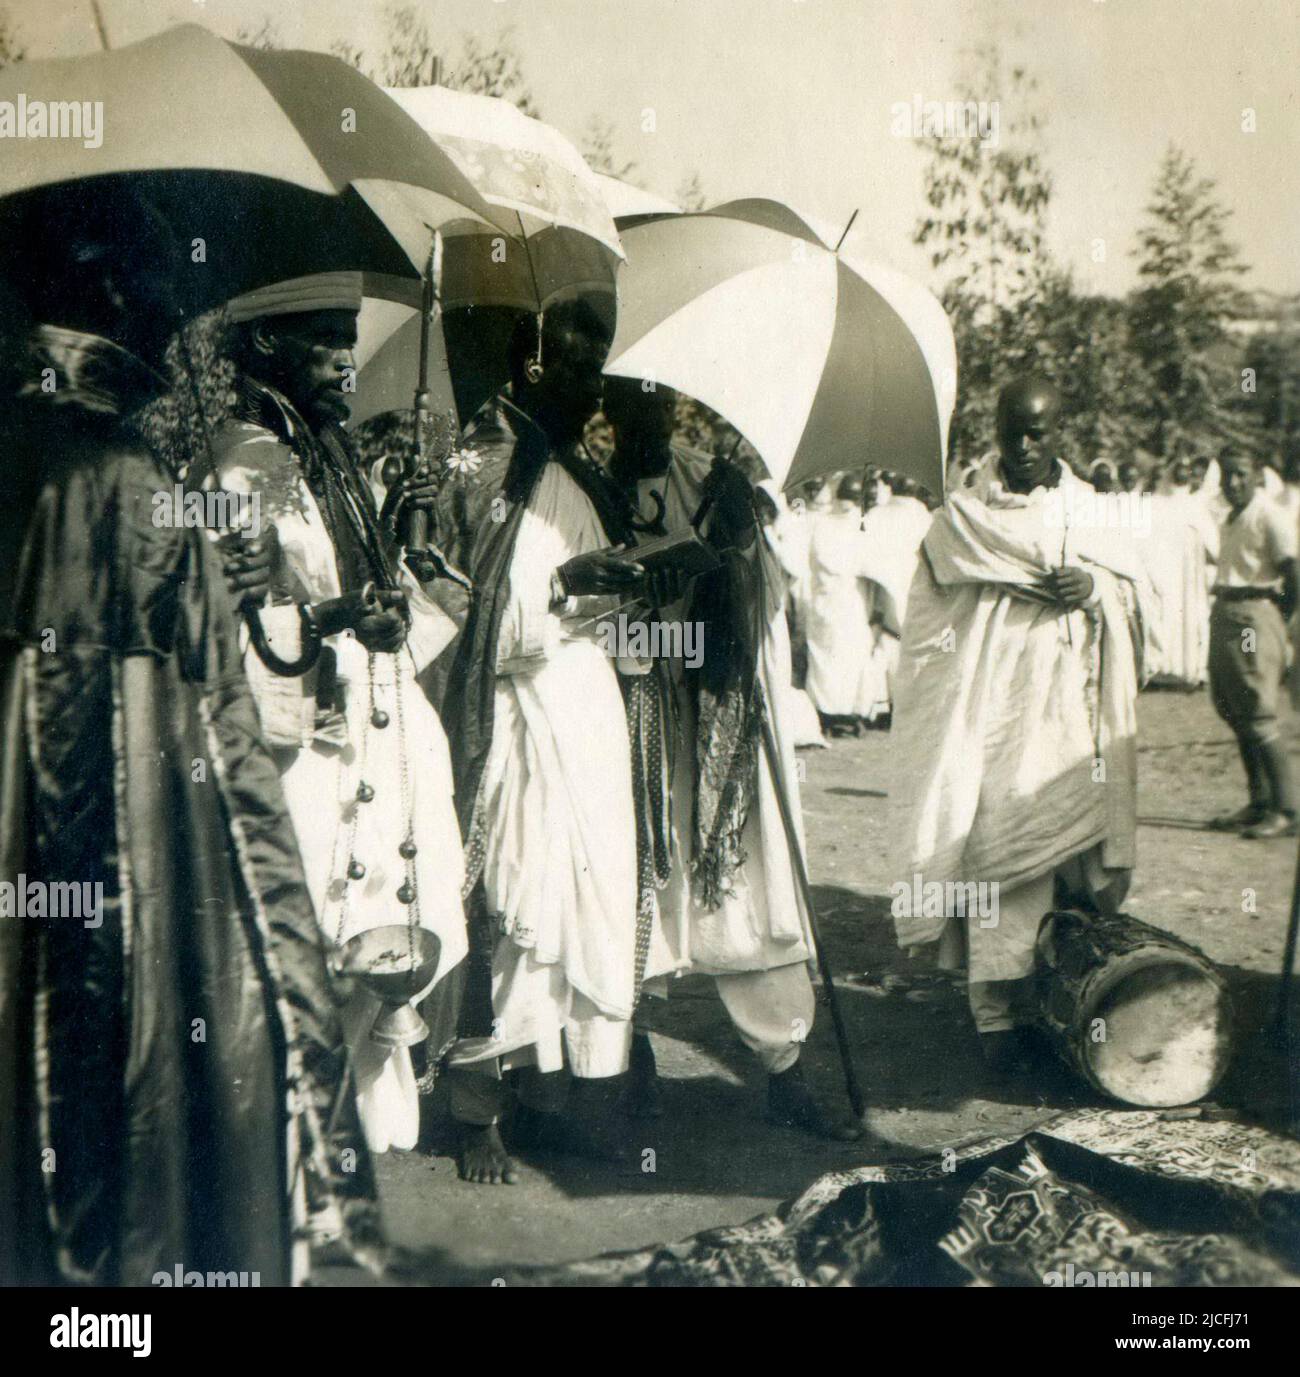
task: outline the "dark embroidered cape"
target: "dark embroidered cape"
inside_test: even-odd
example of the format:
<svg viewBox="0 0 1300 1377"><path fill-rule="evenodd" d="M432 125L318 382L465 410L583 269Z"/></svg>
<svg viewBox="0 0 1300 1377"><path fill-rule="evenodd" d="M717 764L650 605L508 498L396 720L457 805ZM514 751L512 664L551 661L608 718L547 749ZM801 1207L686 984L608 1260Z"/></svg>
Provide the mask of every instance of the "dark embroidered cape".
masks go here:
<svg viewBox="0 0 1300 1377"><path fill-rule="evenodd" d="M0 606L0 873L6 879L103 887L98 927L74 917L0 916L0 1280L148 1286L157 1270L257 1271L264 1286L289 1281L293 1223L287 1190L291 1154L315 1221L344 1218L347 1241L372 1247L378 1240L373 1178L345 1073L345 1050L292 828L241 668L233 618L215 556L199 531L154 525L154 497L174 482L142 444L132 418L159 382L133 357L105 341L46 328L38 332L32 377L52 367L58 382L52 394L33 384L0 418L11 485L0 518L6 550Z"/></svg>

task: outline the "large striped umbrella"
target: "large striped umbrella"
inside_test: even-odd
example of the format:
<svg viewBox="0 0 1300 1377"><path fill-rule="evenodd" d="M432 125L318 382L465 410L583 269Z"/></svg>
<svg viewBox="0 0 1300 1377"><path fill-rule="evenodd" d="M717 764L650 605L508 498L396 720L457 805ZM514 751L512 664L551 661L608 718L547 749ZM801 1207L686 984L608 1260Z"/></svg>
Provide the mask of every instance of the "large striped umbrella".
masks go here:
<svg viewBox="0 0 1300 1377"><path fill-rule="evenodd" d="M0 74L0 111L12 117L14 137L0 138L0 194L15 225L27 197L58 183L85 184L89 195L97 178L130 178L157 201L188 253L182 290L193 304L208 307L264 282L343 267L417 277L423 259L407 252L376 214L397 197L435 227L492 222L496 233L514 233L515 220L487 204L451 158L381 89L338 58L304 51L264 51L227 42L197 25L182 25L120 49L64 59L15 63Z"/></svg>
<svg viewBox="0 0 1300 1377"><path fill-rule="evenodd" d="M844 261L792 210L774 201L755 198L692 214L635 216L619 222L627 263L619 278L617 331L605 372L661 382L707 404L738 429L759 453L773 478L785 488L820 474L874 464L907 475L942 495L947 430L956 390L956 359L952 331L939 301L917 283L889 269Z"/></svg>

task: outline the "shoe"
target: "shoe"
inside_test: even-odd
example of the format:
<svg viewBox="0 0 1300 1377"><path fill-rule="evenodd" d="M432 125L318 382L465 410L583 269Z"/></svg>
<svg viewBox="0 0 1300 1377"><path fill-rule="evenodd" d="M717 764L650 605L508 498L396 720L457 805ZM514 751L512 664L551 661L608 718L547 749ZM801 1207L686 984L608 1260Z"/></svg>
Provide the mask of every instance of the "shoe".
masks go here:
<svg viewBox="0 0 1300 1377"><path fill-rule="evenodd" d="M625 1110L631 1117L641 1119L658 1119L663 1117L664 1112L655 1056L650 1036L638 1032L633 1035L630 1054L626 1093L624 1099Z"/></svg>
<svg viewBox="0 0 1300 1377"><path fill-rule="evenodd" d="M801 1066L797 1062L786 1071L769 1075L767 1112L770 1120L782 1126L799 1129L816 1137L845 1142L859 1140L863 1135L863 1126L849 1119L832 1120L818 1105L806 1083Z"/></svg>
<svg viewBox="0 0 1300 1377"><path fill-rule="evenodd" d="M986 1066L998 1077L1012 1078L1026 1076L1033 1070L1033 1050L1025 1030L1018 1028L1007 1030L981 1033L978 1039Z"/></svg>
<svg viewBox="0 0 1300 1377"><path fill-rule="evenodd" d="M1295 817L1279 812L1274 812L1265 815L1260 821L1243 829L1241 836L1246 839L1259 840L1295 836L1297 832L1297 822Z"/></svg>
<svg viewBox="0 0 1300 1377"><path fill-rule="evenodd" d="M1268 810L1260 805L1249 804L1233 813L1221 815L1211 820L1207 825L1209 829L1223 831L1236 831L1259 823L1268 816Z"/></svg>

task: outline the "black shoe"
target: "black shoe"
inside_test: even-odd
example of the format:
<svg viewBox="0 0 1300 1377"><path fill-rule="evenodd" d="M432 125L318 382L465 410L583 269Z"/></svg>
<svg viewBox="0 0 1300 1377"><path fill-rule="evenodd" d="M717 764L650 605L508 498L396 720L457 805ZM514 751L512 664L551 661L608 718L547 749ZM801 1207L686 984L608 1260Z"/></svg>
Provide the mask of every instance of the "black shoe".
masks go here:
<svg viewBox="0 0 1300 1377"><path fill-rule="evenodd" d="M861 1125L850 1119L833 1119L824 1112L814 1099L803 1075L802 1066L797 1062L786 1071L769 1075L767 1112L771 1121L785 1127L795 1128L816 1137L845 1142L861 1139L864 1131Z"/></svg>
<svg viewBox="0 0 1300 1377"><path fill-rule="evenodd" d="M1297 832L1297 824L1295 816L1280 812L1270 812L1252 825L1245 827L1240 834L1244 839L1259 840L1295 836Z"/></svg>
<svg viewBox="0 0 1300 1377"><path fill-rule="evenodd" d="M660 1080L657 1074L657 1065L652 1043L648 1034L637 1032L632 1038L626 1094L624 1098L624 1109L631 1117L639 1119L660 1119L664 1114Z"/></svg>
<svg viewBox="0 0 1300 1377"><path fill-rule="evenodd" d="M986 1066L997 1076L1003 1078L1017 1078L1026 1076L1032 1072L1034 1065L1033 1049L1025 1029L1014 1028L1009 1030L981 1033L979 1037L981 1050Z"/></svg>
<svg viewBox="0 0 1300 1377"><path fill-rule="evenodd" d="M1209 829L1220 831L1236 831L1258 824L1266 818L1269 810L1261 805L1249 804L1233 813L1217 816L1207 824Z"/></svg>

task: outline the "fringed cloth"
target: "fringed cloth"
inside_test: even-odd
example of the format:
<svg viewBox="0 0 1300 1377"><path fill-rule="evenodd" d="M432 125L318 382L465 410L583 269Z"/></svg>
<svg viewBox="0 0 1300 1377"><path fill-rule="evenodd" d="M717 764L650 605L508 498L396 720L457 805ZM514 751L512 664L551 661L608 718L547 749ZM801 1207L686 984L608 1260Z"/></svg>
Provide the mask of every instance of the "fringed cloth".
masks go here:
<svg viewBox="0 0 1300 1377"><path fill-rule="evenodd" d="M695 898L709 911L715 911L726 897L734 895L734 875L747 859L742 837L756 793L761 728L766 706L757 670L759 600L755 573L741 551L725 550L721 569L699 579L689 616L703 623L704 660L699 668L686 674L695 709L697 780L694 797L692 875Z"/></svg>
<svg viewBox="0 0 1300 1377"><path fill-rule="evenodd" d="M639 1001L647 963L651 932L657 908L656 893L667 885L671 875L671 784L677 723L676 702L664 662L657 660L648 674L621 678L628 722L636 828L638 893L634 975L634 1004Z"/></svg>

